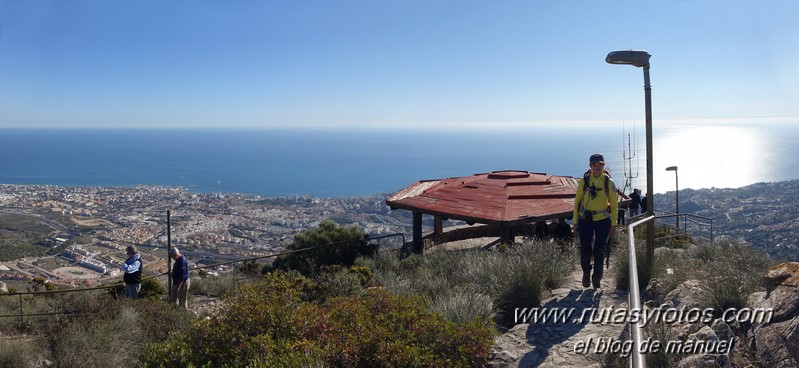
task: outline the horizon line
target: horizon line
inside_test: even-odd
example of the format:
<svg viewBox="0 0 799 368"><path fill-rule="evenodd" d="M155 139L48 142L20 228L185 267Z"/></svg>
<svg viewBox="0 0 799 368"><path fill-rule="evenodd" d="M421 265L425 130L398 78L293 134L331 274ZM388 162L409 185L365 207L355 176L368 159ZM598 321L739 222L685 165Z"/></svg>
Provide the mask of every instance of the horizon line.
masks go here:
<svg viewBox="0 0 799 368"><path fill-rule="evenodd" d="M7 126L0 125L0 130L291 130L295 131L320 130L324 131L339 130L370 130L374 131L391 130L449 130L456 129L478 131L488 130L562 128L566 125L583 128L590 127L611 127L615 125L640 124L646 123L643 118L631 119L561 120L507 121L434 122L386 123L316 124L288 124L221 126L212 125L190 126L181 125L141 126L126 125L116 126L83 125L61 126L46 125L32 126L11 125ZM659 119L653 120L653 124L659 127L666 126L681 126L698 124L717 125L736 125L762 123L778 124L799 123L799 116L763 116L761 117L714 118L695 118Z"/></svg>

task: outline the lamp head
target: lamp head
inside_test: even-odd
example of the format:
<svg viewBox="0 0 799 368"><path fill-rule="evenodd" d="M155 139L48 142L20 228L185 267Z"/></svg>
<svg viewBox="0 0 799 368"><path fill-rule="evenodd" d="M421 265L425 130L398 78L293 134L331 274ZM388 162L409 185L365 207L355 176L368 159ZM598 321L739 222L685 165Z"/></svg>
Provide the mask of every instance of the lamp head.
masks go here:
<svg viewBox="0 0 799 368"><path fill-rule="evenodd" d="M638 67L648 66L651 55L647 52L642 50L622 50L620 51L614 51L609 53L606 58L606 62L612 64L625 64L632 65Z"/></svg>
<svg viewBox="0 0 799 368"><path fill-rule="evenodd" d="M678 167L676 166L671 166L666 168L666 171L675 171L675 173L678 169Z"/></svg>

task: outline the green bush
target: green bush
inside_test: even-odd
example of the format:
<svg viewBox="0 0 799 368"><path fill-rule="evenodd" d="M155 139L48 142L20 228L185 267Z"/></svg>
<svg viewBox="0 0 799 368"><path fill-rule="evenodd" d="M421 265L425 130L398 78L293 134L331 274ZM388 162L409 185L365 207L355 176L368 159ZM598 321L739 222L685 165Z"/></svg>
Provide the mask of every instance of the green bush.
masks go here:
<svg viewBox="0 0 799 368"><path fill-rule="evenodd" d="M0 339L0 367L32 368L41 366L36 360L42 358L49 358L47 349L42 342L37 339L5 339Z"/></svg>
<svg viewBox="0 0 799 368"><path fill-rule="evenodd" d="M305 275L311 275L319 272L321 267L331 265L340 265L348 267L353 265L358 256L372 256L376 251L378 246L367 244L365 235L357 226L343 227L327 219L318 226L294 237L294 242L285 249L290 251L319 246L314 249L290 254L278 257L272 264L264 267L265 271L294 269Z"/></svg>
<svg viewBox="0 0 799 368"><path fill-rule="evenodd" d="M315 278L316 285L312 292L314 300L323 301L329 298L343 296L362 295L365 291L362 280L357 273L342 270L334 273L324 273Z"/></svg>
<svg viewBox="0 0 799 368"><path fill-rule="evenodd" d="M162 284L157 280L153 278L143 278L139 294L139 298L152 298L159 297L165 294L166 290ZM124 296L124 285L119 284L115 286L108 289L109 294L116 298L120 298Z"/></svg>
<svg viewBox="0 0 799 368"><path fill-rule="evenodd" d="M217 276L211 276L192 278L190 291L192 294L199 295L222 297L235 289L238 283L237 282L236 274L232 273L224 273ZM239 278L244 277L240 275Z"/></svg>
<svg viewBox="0 0 799 368"><path fill-rule="evenodd" d="M358 296L333 297L320 304L308 302L307 297L314 287L308 279L285 273L278 272L265 275L263 280L243 285L227 297L222 312L212 318L193 322L187 332L174 335L163 343L151 344L144 349L142 365L146 367L225 366L277 367L312 366L353 367L475 366L485 363L492 342L491 331L479 325L457 325L427 311L418 298L399 296L377 291ZM343 272L342 274L358 278L354 274Z"/></svg>
<svg viewBox="0 0 799 368"><path fill-rule="evenodd" d="M138 321L143 333L143 342L157 342L166 340L172 334L178 334L187 330L190 323L194 318L193 314L185 309L181 308L177 308L174 304L170 304L163 300L157 299L144 299L136 302L132 307L137 311L140 317Z"/></svg>
<svg viewBox="0 0 799 368"><path fill-rule="evenodd" d="M248 261L244 261L240 268L239 267L238 272L246 276L247 277L251 277L256 276L259 274L262 267L256 260L250 260Z"/></svg>
<svg viewBox="0 0 799 368"><path fill-rule="evenodd" d="M490 349L493 343L492 332L487 328L477 323L457 325L429 312L419 298L393 295L384 291L374 291L363 297L333 298L321 306L306 304L299 313L312 322L304 330L304 335L317 342L321 349L325 363L335 367L467 367L484 365L487 361Z"/></svg>
<svg viewBox="0 0 799 368"><path fill-rule="evenodd" d="M285 273L267 274L263 280L240 285L236 292L225 295L224 310L209 319L199 321L192 324L188 333L175 336L163 343L152 344L145 349L143 365L148 367L223 366L248 366L262 361L263 357L279 355L277 359L291 361L304 354L301 344L293 347L290 342L301 339L300 333L292 318L302 302L302 296L311 288L307 279L293 277Z"/></svg>
<svg viewBox="0 0 799 368"><path fill-rule="evenodd" d="M363 266L359 265L355 265L349 268L349 273L356 275L363 286L368 286L374 278L374 272L370 268Z"/></svg>

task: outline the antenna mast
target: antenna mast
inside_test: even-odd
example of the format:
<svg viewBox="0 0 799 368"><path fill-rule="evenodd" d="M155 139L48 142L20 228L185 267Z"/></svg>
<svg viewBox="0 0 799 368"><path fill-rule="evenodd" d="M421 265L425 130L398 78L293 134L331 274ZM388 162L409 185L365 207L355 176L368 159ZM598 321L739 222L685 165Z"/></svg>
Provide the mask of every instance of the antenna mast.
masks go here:
<svg viewBox="0 0 799 368"><path fill-rule="evenodd" d="M635 172L633 174L632 159L637 157L636 153L638 149L637 146L637 140L634 149L631 145L630 133L627 133L627 148L623 147L624 153L623 152L624 166L624 175L626 179L622 192L629 193L632 189L632 179L638 178L639 174L639 168L638 159L636 162ZM633 133L635 133L635 126L633 126Z"/></svg>

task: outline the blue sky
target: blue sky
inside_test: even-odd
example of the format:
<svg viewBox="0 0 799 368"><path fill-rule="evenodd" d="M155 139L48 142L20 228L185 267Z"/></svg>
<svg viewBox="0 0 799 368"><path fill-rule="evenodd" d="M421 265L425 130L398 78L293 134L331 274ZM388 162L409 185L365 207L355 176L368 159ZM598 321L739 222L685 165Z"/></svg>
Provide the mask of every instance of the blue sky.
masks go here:
<svg viewBox="0 0 799 368"><path fill-rule="evenodd" d="M654 117L656 122L780 118L796 122L799 114L799 3L794 0L762 1L717 0L649 1L540 0L516 1L245 1L229 0L87 1L0 0L0 127L252 127L357 128L410 127L414 128L528 126L557 123L643 121L643 81L641 68L605 64L607 52L622 49L643 49L651 52Z"/></svg>

